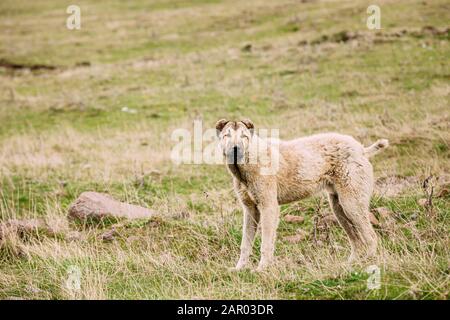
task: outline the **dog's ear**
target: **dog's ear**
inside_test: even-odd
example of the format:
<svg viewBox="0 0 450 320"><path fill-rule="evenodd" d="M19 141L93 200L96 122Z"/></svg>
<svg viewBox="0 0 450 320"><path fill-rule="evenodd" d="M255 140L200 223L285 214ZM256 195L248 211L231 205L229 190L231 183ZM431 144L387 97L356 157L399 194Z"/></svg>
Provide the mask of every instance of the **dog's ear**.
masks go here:
<svg viewBox="0 0 450 320"><path fill-rule="evenodd" d="M215 127L216 125L217 135L218 137L221 131L222 131L224 127L229 121L225 119L221 119L217 121Z"/></svg>
<svg viewBox="0 0 450 320"><path fill-rule="evenodd" d="M245 119L241 121L250 131L253 135L254 130L254 126L253 122L249 119Z"/></svg>

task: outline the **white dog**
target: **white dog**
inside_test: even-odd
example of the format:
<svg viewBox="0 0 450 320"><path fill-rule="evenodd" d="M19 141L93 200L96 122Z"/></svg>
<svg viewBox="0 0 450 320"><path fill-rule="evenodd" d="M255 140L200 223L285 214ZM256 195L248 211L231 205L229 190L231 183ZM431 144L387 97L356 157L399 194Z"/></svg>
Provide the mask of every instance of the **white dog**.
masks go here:
<svg viewBox="0 0 450 320"><path fill-rule="evenodd" d="M388 141L383 139L366 148L350 136L334 133L320 134L288 141L262 139L254 133L254 125L250 120L230 121L223 119L216 123L220 146L227 160L227 166L233 177L234 189L242 204L244 213L243 233L240 257L235 269L239 270L248 264L257 227L260 222L262 239L261 250L261 259L257 270L262 270L272 262L277 228L279 220L279 204L285 204L308 197L321 190L327 190L331 207L339 222L346 232L352 247L351 261L358 252L374 256L377 246L377 237L369 220L369 204L373 187L373 170L368 158L388 146ZM265 158L264 168L268 166L278 169L270 175L261 170L263 166L260 159ZM261 149L268 157L262 157Z"/></svg>

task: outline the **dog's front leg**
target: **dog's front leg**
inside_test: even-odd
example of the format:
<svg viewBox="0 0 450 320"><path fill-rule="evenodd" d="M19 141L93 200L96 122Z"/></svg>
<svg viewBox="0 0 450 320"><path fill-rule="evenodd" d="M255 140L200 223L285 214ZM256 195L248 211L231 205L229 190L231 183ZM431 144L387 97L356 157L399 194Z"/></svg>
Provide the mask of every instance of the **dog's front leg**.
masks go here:
<svg viewBox="0 0 450 320"><path fill-rule="evenodd" d="M275 245L276 233L279 221L279 208L278 203L276 198L257 206L261 216L261 235L262 239L261 246L261 259L257 268L256 271L262 271L273 261Z"/></svg>
<svg viewBox="0 0 450 320"><path fill-rule="evenodd" d="M250 202L246 202L248 203L243 203L244 214L243 221L243 231L241 244L240 251L240 257L236 265L235 270L239 270L243 268L248 264L250 255L252 251L253 243L260 217L259 213L255 204Z"/></svg>

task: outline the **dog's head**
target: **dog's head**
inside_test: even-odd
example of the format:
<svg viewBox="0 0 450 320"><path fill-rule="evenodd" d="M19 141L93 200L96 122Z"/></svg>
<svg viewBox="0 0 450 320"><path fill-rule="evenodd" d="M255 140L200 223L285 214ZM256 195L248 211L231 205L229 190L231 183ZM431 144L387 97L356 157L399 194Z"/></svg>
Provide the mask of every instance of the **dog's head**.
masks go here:
<svg viewBox="0 0 450 320"><path fill-rule="evenodd" d="M219 139L219 144L228 164L235 164L246 163L248 159L250 143L253 136L254 128L253 122L250 120L232 121L221 119L216 124L217 135Z"/></svg>

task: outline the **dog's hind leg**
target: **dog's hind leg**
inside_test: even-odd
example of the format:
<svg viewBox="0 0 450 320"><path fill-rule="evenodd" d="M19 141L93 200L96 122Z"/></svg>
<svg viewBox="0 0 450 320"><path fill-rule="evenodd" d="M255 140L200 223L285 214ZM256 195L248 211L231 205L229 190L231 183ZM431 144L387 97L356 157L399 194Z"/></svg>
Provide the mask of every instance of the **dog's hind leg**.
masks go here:
<svg viewBox="0 0 450 320"><path fill-rule="evenodd" d="M346 231L353 244L354 251L352 259L356 253L370 257L376 255L377 243L377 237L369 219L369 214L368 205L357 198L350 196L343 196L339 195L339 203L345 214L342 218L347 221L347 226Z"/></svg>
<svg viewBox="0 0 450 320"><path fill-rule="evenodd" d="M356 254L361 254L365 256L375 256L377 247L377 236L373 228L369 219L369 204L372 191L372 169L370 165L366 166L359 166L351 168L352 175L346 176L345 183L335 184L336 193L330 195L330 199L331 205L340 223L345 230L352 244L352 254L349 259L354 258Z"/></svg>
<svg viewBox="0 0 450 320"><path fill-rule="evenodd" d="M339 202L338 194L333 192L329 192L328 197L331 208L337 218L339 223L345 231L349 239L351 247L351 254L348 261L351 261L355 259L357 248L357 242L359 241L359 237L352 222L347 218L343 209Z"/></svg>

